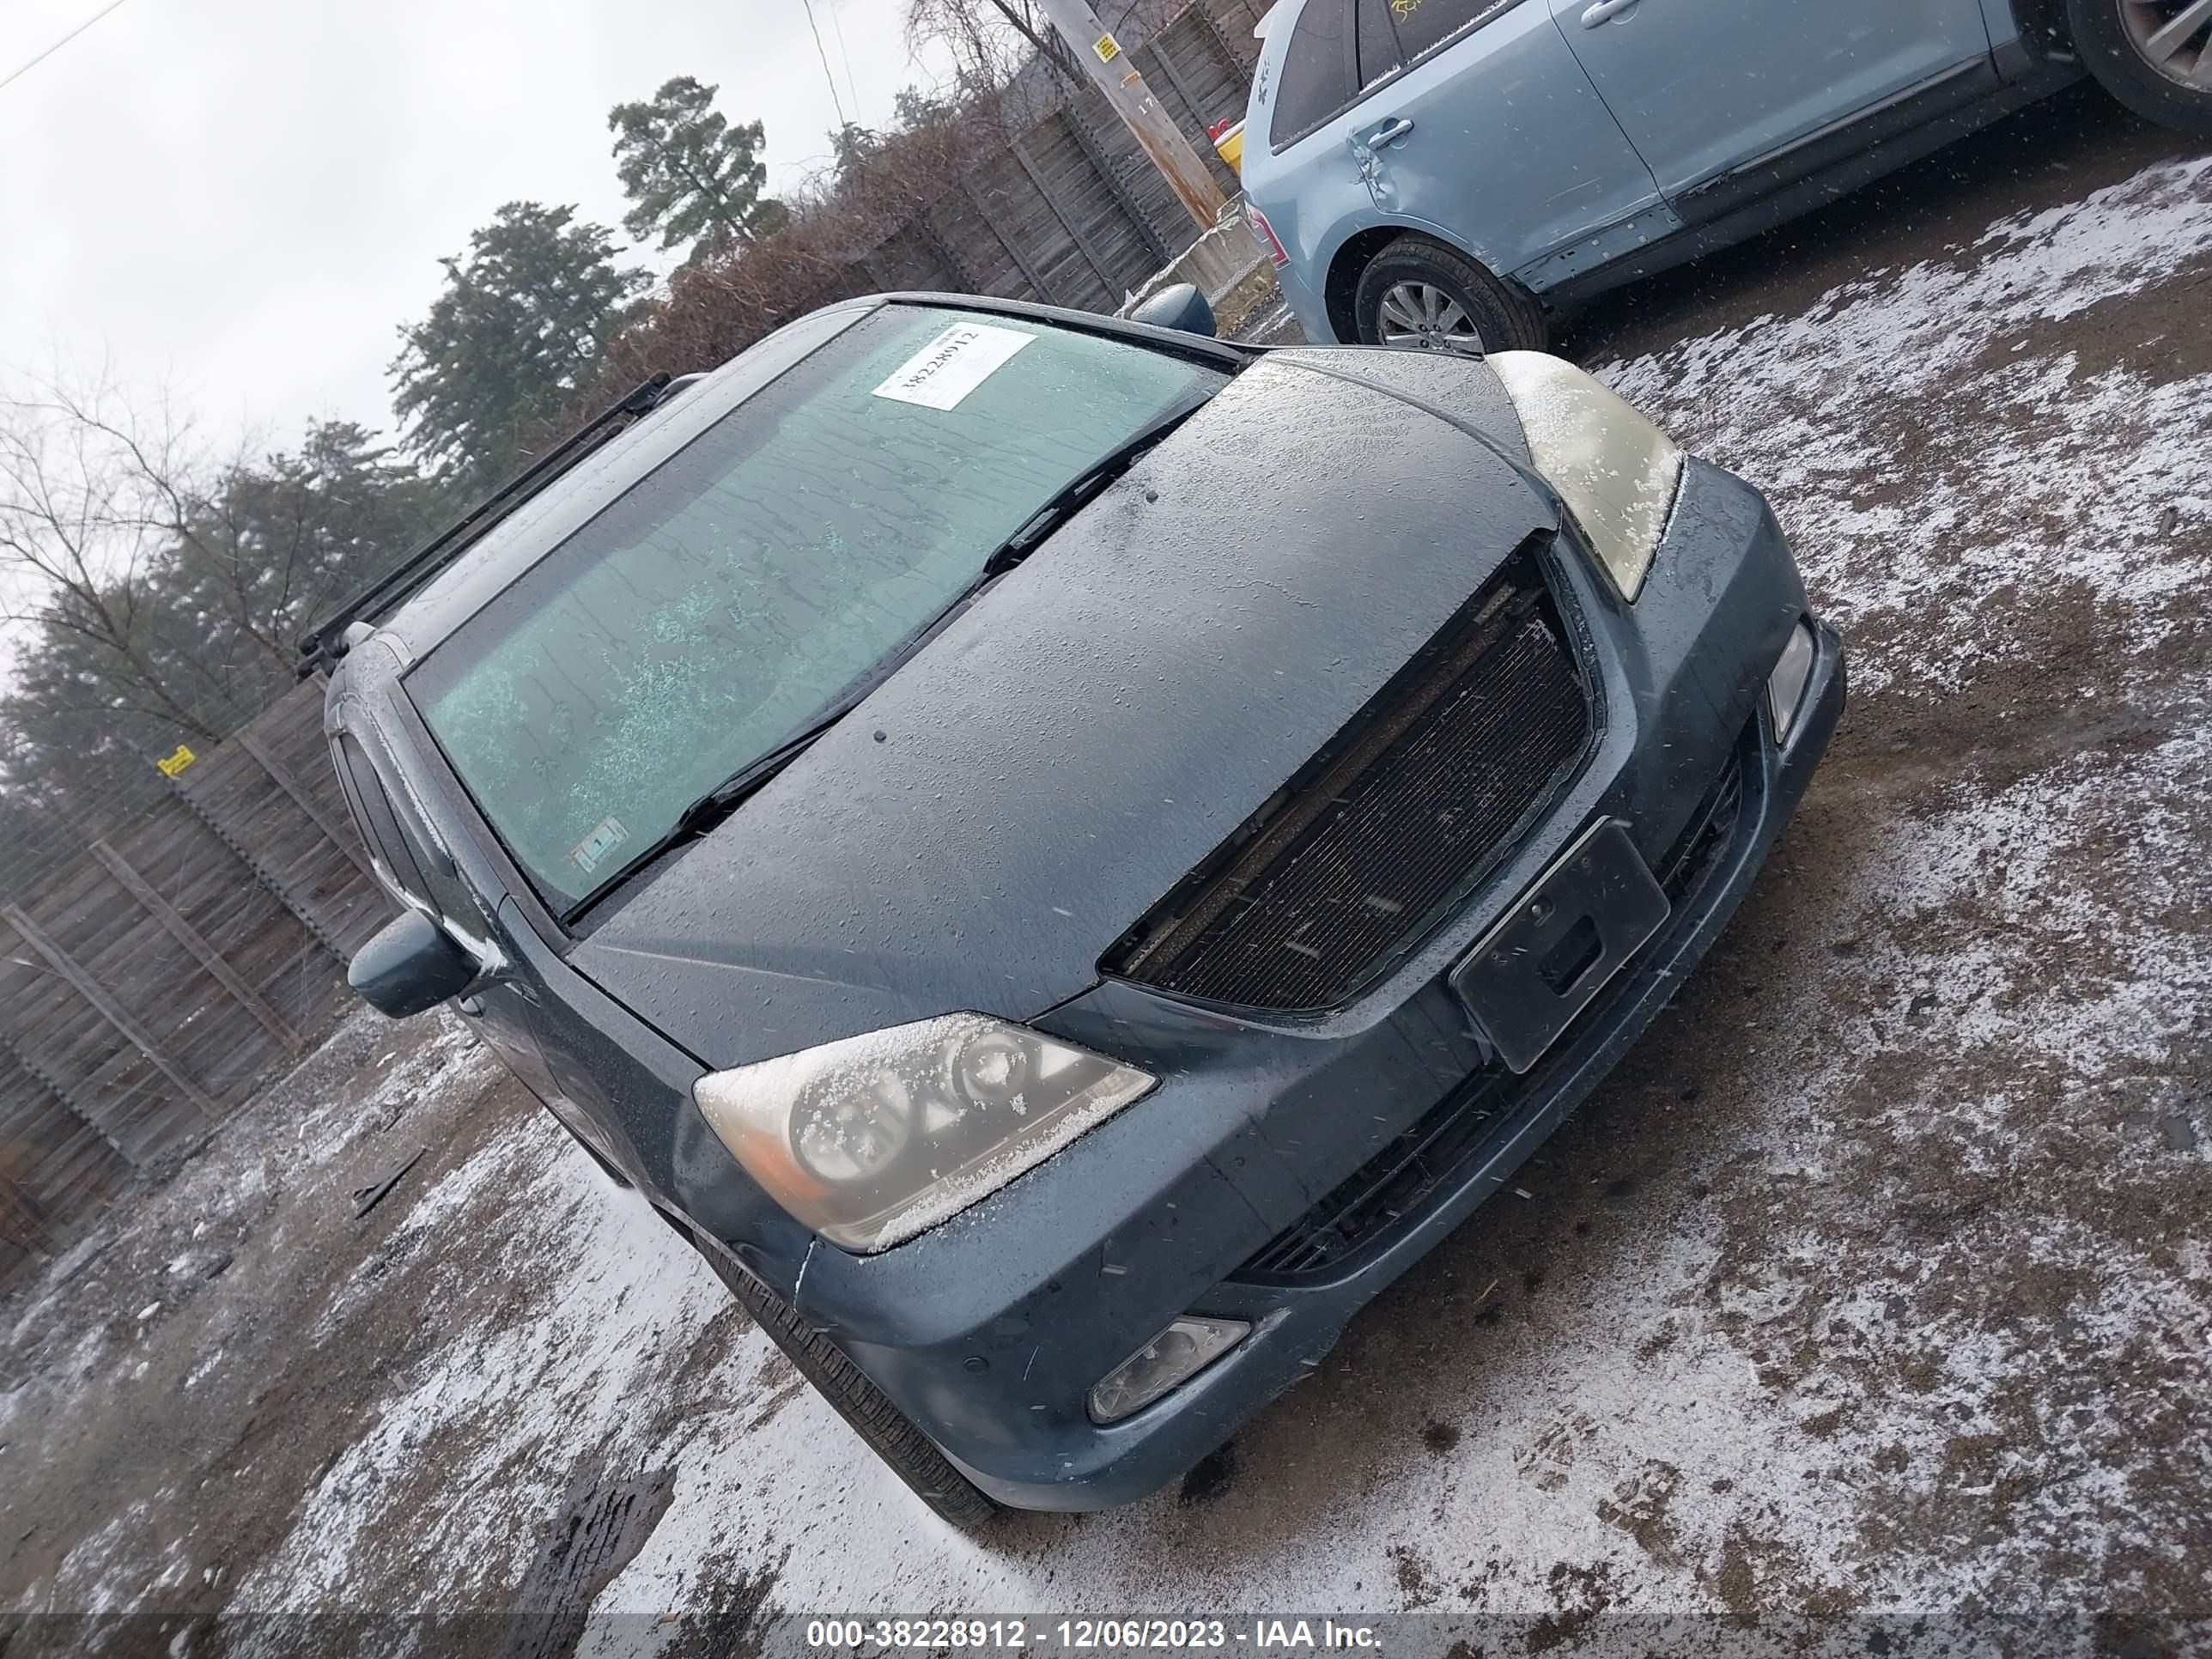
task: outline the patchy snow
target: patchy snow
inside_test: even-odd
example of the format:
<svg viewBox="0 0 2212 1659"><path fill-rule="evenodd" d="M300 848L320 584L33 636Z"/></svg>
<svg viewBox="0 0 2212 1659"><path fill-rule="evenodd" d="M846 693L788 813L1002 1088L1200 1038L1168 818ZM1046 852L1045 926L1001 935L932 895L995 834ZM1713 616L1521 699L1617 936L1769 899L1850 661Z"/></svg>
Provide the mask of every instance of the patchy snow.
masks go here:
<svg viewBox="0 0 2212 1659"><path fill-rule="evenodd" d="M81 1238L45 1267L35 1286L24 1298L23 1306L14 1322L8 1339L10 1346L19 1346L48 1314L64 1289L108 1243L105 1231L94 1231Z"/></svg>
<svg viewBox="0 0 2212 1659"><path fill-rule="evenodd" d="M453 1218L468 1209L487 1186L511 1175L517 1164L526 1156L545 1157L545 1133L550 1126L533 1116L504 1129L472 1158L444 1174L415 1202L398 1225L402 1235L422 1232L450 1224Z"/></svg>
<svg viewBox="0 0 2212 1659"><path fill-rule="evenodd" d="M185 1569L181 1551L174 1540L163 1538L152 1530L153 1503L141 1500L76 1544L65 1555L44 1597L17 1605L17 1613L125 1613L139 1609L164 1589L180 1582Z"/></svg>
<svg viewBox="0 0 2212 1659"><path fill-rule="evenodd" d="M2112 1069L2155 1063L2186 1038L2212 988L2212 957L2187 908L2203 885L2202 804L2212 789L2212 727L2202 726L2134 757L2081 751L2036 778L1990 799L1968 802L1940 823L1899 822L1869 861L1869 906L1890 942L1859 958L1855 971L1869 983L1890 986L1900 1017L1917 994L1942 1012L1934 1026L1895 1027L1881 1039L1958 1055L1984 1048L2001 1050L2014 1066L2031 1055L2079 1084L2093 1082ZM2046 994L2053 962L2068 964L2063 994ZM1945 929L1942 921L1966 909L1986 926ZM2117 876L2137 917L2116 910L2112 893ZM2107 851L2098 850L2113 829L2125 836ZM2039 1000L2033 1018L2023 1018L2023 1005Z"/></svg>
<svg viewBox="0 0 2212 1659"><path fill-rule="evenodd" d="M378 1062L381 1070L375 1084L358 1102L336 1097L303 1114L296 1127L295 1139L307 1162L325 1164L347 1152L365 1136L382 1130L416 1097L428 1088L468 1088L478 1085L498 1072L498 1061L476 1041L460 1018L440 1008L426 1017L439 1027L434 1039L408 1050L394 1065L389 1054ZM367 1013L356 1017L385 1023L382 1016Z"/></svg>
<svg viewBox="0 0 2212 1659"><path fill-rule="evenodd" d="M1575 1607L1577 1595L1656 1611L1720 1606L1731 1560L1748 1573L1787 1562L1801 1601L1829 1589L1855 1607L2093 1605L2130 1499L2124 1476L2087 1461L2019 1498L2008 1528L1961 1559L1882 1549L1881 1518L2021 1478L2014 1401L2052 1388L2050 1347L1942 1289L1944 1249L1850 1229L1832 1196L1885 1158L1941 1146L1958 1182L1995 1181L2075 1129L2033 1106L2034 1089L2090 1090L2159 1062L2212 989L2212 958L2188 911L2212 757L2203 728L2126 751L2051 754L2006 782L1963 777L1938 811L1866 803L1861 854L1826 905L1864 948L1816 963L1802 943L1782 970L1824 973L1878 1012L1859 1030L1802 1018L1747 1027L1766 1048L1762 1096L1743 1102L1729 1166L1747 1203L1775 1206L1748 1259L1725 1212L1687 1206L1665 1232L1622 1243L1621 1271L1584 1276L1540 1328L1469 1332L1469 1362L1449 1375L1394 1374L1397 1414L1430 1417L1449 1453L1365 1460L1354 1492L1331 1489L1329 1443L1292 1403L1245 1431L1267 1486L1194 1510L1170 1495L1085 1522L1074 1549L1057 1522L1020 1522L989 1545L954 1534L927 1515L811 1392L762 1391L774 1357L750 1329L720 1361L739 1386L699 1389L652 1443L635 1426L725 1305L722 1290L635 1199L611 1193L546 1123L504 1131L418 1199L406 1231L499 1225L540 1310L435 1352L310 1495L286 1547L256 1567L233 1606L300 1608L345 1599L403 1516L446 1595L486 1594L514 1567L514 1514L543 1511L588 1448L674 1466L675 1496L653 1538L600 1597L599 1611L660 1612L696 1605L729 1563L775 1564L776 1602L794 1608L1243 1606L1286 1599L1348 1608L1425 1605L1450 1583L1452 1609ZM2000 222L1952 264L1869 273L1796 317L1767 319L1612 368L1609 378L1686 441L1770 489L1823 605L1854 635L1860 688L1918 698L1955 689L2016 645L1985 603L2075 583L2130 652L2146 653L2212 571L2146 526L2212 514L2200 463L2212 382L2037 347L2043 328L2166 277L2212 252L2211 160L2160 167L2070 208ZM2025 1248L2086 1284L2068 1340L2188 1351L2205 1328L2204 1261L2125 1249L2080 1217L2057 1215ZM1216 1537L1219 1514L1278 1510L1257 1554ZM388 1073L380 1099L434 1081L437 1052ZM1904 1305L1915 1326L1887 1351L1866 1343ZM440 1492L426 1510L406 1477L434 1466ZM1903 1373L1916 1393L1911 1411L1877 1407ZM1915 446L1911 491L1885 452ZM2077 1411L2124 1411L2090 1383ZM2118 695L2127 656L2094 686Z"/></svg>
<svg viewBox="0 0 2212 1659"><path fill-rule="evenodd" d="M497 1135L420 1200L434 1224L503 1227L503 1250L489 1268L531 1284L540 1312L470 1334L441 1349L417 1376L399 1378L379 1421L339 1458L308 1498L288 1547L263 1561L236 1587L234 1608L298 1612L344 1601L361 1580L362 1551L393 1547L386 1505L422 1500L409 1477L434 1480L438 1496L427 1514L414 1510L406 1549L438 1564L439 1582L461 1598L506 1582L516 1513L543 1511L556 1503L579 1448L613 1433L638 1415L637 1401L677 1369L686 1346L726 1304L726 1291L636 1194L613 1187L568 1136L538 1112Z"/></svg>
<svg viewBox="0 0 2212 1659"><path fill-rule="evenodd" d="M1939 696L1960 685L1978 662L2014 647L1979 613L2014 589L2077 585L2127 616L2136 650L2150 651L2170 626L2160 602L2212 579L2212 554L2177 555L2177 532L2212 521L2212 483L2200 465L2212 379L2154 377L2139 362L2086 366L2073 348L2037 349L2053 325L2177 276L2212 253L2212 156L2156 167L2073 205L1999 221L1953 262L1877 270L1831 291L1801 315L1763 318L1597 372L1691 449L1753 480L1771 496L1822 608L1853 638L1855 690ZM1900 626L1915 613L1941 609L1954 621L1941 631ZM2172 349L2152 340L2134 355L2156 360Z"/></svg>

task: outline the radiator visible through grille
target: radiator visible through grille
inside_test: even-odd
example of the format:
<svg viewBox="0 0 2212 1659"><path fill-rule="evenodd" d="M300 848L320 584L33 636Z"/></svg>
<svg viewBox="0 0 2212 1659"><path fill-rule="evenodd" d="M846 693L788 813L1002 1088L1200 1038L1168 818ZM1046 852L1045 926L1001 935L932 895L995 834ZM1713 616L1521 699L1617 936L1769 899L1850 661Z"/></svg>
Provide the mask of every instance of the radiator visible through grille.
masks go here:
<svg viewBox="0 0 2212 1659"><path fill-rule="evenodd" d="M1633 970L1624 969L1579 1016L1556 1048L1524 1076L1495 1065L1474 1074L1237 1270L1232 1279L1250 1283L1293 1283L1338 1275L1356 1251L1382 1248L1423 1216L1440 1189L1463 1177L1469 1164L1503 1142L1521 1123L1532 1102L1542 1098L1558 1069L1577 1062L1577 1039L1612 1025L1622 1006L1643 990ZM1747 818L1745 779L1757 777L1762 738L1754 720L1671 851L1655 870L1674 911L1669 928L1679 931L1697 925L1704 895Z"/></svg>
<svg viewBox="0 0 2212 1659"><path fill-rule="evenodd" d="M1570 775L1591 735L1589 700L1532 551L1523 550L1295 777L1112 950L1101 965L1106 972L1199 1000L1277 1010L1315 1009L1339 1004L1433 920L1439 908L1487 872L1519 838Z"/></svg>

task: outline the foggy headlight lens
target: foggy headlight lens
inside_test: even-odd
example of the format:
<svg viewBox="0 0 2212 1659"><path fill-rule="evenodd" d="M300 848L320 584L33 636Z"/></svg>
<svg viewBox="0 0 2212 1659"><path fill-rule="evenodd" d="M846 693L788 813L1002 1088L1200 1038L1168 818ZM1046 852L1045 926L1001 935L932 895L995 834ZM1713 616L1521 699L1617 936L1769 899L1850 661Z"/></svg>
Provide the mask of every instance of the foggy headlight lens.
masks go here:
<svg viewBox="0 0 2212 1659"><path fill-rule="evenodd" d="M799 1162L811 1176L831 1184L846 1185L877 1178L892 1165L911 1140L914 1113L913 1094L898 1077L880 1076L857 1090L836 1089L816 1091L795 1127L792 1142Z"/></svg>
<svg viewBox="0 0 2212 1659"><path fill-rule="evenodd" d="M1136 1069L990 1017L964 1012L905 1025L703 1077L693 1087L698 1108L734 1157L786 1211L836 1245L866 1254L887 1249L932 1227L1010 1182L1151 1089L1155 1079Z"/></svg>
<svg viewBox="0 0 2212 1659"><path fill-rule="evenodd" d="M1684 465L1681 453L1666 434L1605 386L1566 362L1543 353L1516 351L1491 355L1485 361L1500 377L1527 434L1534 469L1547 481L1571 511L1590 547L1623 597L1633 601L1644 582L1672 509Z"/></svg>

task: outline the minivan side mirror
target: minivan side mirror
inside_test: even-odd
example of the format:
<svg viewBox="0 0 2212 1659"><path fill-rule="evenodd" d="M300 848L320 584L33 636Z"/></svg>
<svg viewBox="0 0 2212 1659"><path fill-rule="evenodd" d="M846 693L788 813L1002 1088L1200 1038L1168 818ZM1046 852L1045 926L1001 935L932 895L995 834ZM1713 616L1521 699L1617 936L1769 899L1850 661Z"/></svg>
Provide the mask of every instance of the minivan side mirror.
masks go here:
<svg viewBox="0 0 2212 1659"><path fill-rule="evenodd" d="M1137 306L1130 314L1130 320L1212 337L1216 336L1216 325L1212 309L1203 293L1193 283L1184 283L1167 286Z"/></svg>
<svg viewBox="0 0 2212 1659"><path fill-rule="evenodd" d="M481 975L477 963L440 926L411 908L385 926L356 952L348 966L348 984L367 1001L389 1017L398 1018L424 1012L459 994Z"/></svg>

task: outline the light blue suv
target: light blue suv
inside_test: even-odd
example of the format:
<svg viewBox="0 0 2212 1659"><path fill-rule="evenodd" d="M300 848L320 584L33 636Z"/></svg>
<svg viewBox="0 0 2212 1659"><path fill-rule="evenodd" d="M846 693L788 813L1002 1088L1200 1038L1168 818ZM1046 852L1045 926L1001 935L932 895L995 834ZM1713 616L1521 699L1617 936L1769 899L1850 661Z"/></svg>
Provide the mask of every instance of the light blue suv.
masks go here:
<svg viewBox="0 0 2212 1659"><path fill-rule="evenodd" d="M1246 121L1243 173L1251 227L1274 254L1285 295L1310 339L1464 352L1542 346L1550 310L1759 233L2088 73L2141 113L2188 132L2212 137L2212 0L1284 0L1267 15Z"/></svg>

